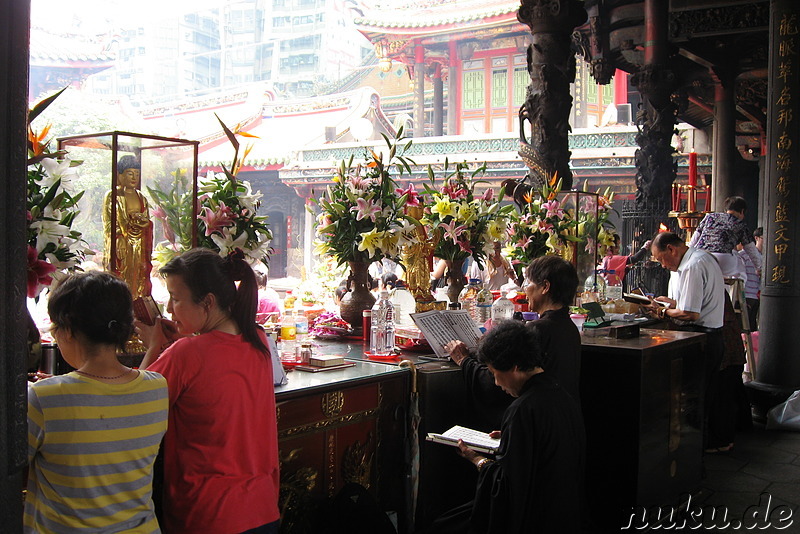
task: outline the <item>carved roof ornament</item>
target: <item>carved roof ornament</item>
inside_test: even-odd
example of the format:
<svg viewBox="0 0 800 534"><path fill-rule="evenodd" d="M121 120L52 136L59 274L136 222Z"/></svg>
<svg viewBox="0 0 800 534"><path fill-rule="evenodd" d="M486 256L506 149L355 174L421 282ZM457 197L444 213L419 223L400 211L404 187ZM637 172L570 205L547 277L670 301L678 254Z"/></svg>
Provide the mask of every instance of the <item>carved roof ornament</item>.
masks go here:
<svg viewBox="0 0 800 534"><path fill-rule="evenodd" d="M578 2L574 0L522 0L517 16L518 20L529 27L533 33L544 32L561 32L569 23L571 28L580 25L586 20L586 11L583 6L583 2Z"/></svg>
<svg viewBox="0 0 800 534"><path fill-rule="evenodd" d="M736 6L727 6L718 8L678 11L670 14L669 31L671 38L675 40L681 40L702 35L748 31L763 30L767 29L769 25L769 1L764 1Z"/></svg>

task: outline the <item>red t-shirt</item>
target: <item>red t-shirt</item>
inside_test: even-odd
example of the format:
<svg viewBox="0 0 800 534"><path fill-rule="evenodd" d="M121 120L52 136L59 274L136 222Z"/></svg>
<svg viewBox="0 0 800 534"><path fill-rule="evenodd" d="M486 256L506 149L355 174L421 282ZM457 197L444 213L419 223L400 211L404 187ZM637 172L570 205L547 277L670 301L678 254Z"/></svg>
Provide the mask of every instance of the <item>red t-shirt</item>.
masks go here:
<svg viewBox="0 0 800 534"><path fill-rule="evenodd" d="M216 534L237 533L278 520L279 475L276 409L271 360L237 335L214 331L197 336L179 339L148 367L167 378L169 393L169 425L164 442L165 530L171 533Z"/></svg>

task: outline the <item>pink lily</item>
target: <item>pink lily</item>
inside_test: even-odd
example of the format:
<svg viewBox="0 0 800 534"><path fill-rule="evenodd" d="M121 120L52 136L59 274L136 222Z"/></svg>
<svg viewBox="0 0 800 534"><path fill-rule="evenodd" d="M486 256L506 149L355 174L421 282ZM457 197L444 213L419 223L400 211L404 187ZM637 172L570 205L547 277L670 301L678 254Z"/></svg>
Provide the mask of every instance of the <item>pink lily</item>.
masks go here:
<svg viewBox="0 0 800 534"><path fill-rule="evenodd" d="M27 285L27 295L32 298L38 296L40 290L40 286L49 286L52 281L51 273L57 271L56 267L46 261L38 259L37 250L33 247L29 245L27 255L28 268Z"/></svg>
<svg viewBox="0 0 800 534"><path fill-rule="evenodd" d="M395 193L399 196L407 195L406 204L409 206L420 206L419 193L415 189L413 183L409 183L408 187L406 189L396 188Z"/></svg>
<svg viewBox="0 0 800 534"><path fill-rule="evenodd" d="M557 200L552 200L543 204L542 206L547 212L547 217L554 217L563 218L564 212L560 207L560 202Z"/></svg>
<svg viewBox="0 0 800 534"><path fill-rule="evenodd" d="M451 239L452 242L457 244L459 240L459 235L467 228L464 225L456 226L456 222L454 218L450 223L440 223L440 227L444 228L444 237Z"/></svg>
<svg viewBox="0 0 800 534"><path fill-rule="evenodd" d="M469 241L467 240L465 236L463 236L456 242L459 246L461 251L471 253L472 251Z"/></svg>
<svg viewBox="0 0 800 534"><path fill-rule="evenodd" d="M157 218L161 220L165 220L166 218L166 213L164 209L159 205L156 206L156 207L151 210L152 215Z"/></svg>
<svg viewBox="0 0 800 534"><path fill-rule="evenodd" d="M494 198L494 192L493 188L488 188L484 194L481 198L484 202L491 202Z"/></svg>
<svg viewBox="0 0 800 534"><path fill-rule="evenodd" d="M374 203L363 198L358 198L356 201L357 206L351 207L351 211L357 211L356 220L359 221L368 217L373 222L375 222L377 213L380 213L381 208Z"/></svg>
<svg viewBox="0 0 800 534"><path fill-rule="evenodd" d="M221 231L222 228L231 226L235 223L233 221L236 216L223 202L220 202L220 206L217 212L213 212L209 207L203 207L203 215L199 215L198 218L204 221L206 226L205 235L209 237L212 233Z"/></svg>

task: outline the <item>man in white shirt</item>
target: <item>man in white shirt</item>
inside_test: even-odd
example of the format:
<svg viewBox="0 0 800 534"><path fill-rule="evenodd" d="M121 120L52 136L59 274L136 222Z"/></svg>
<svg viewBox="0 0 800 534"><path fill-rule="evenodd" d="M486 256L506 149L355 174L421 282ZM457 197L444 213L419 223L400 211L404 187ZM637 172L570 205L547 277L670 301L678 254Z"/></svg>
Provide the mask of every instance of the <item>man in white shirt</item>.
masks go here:
<svg viewBox="0 0 800 534"><path fill-rule="evenodd" d="M716 403L716 388L711 386L713 378L719 373L724 351L724 343L722 333L726 292L723 275L717 260L708 252L690 247L677 235L671 232L658 233L652 242L651 251L654 257L663 267L671 272L668 290L669 297L661 296L654 300L669 304L666 308L654 303L647 307L654 315L675 322L680 330L705 333L707 337L705 369L706 392L705 396L706 414L710 413L708 408ZM720 452L723 447L715 448L713 452Z"/></svg>

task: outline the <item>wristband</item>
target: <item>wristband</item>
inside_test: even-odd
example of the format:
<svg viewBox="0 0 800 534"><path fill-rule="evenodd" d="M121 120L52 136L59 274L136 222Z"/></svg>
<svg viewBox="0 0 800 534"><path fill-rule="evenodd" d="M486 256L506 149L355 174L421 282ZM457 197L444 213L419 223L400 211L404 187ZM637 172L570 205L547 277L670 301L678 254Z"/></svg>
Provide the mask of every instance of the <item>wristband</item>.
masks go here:
<svg viewBox="0 0 800 534"><path fill-rule="evenodd" d="M488 458L481 458L476 464L476 466L479 473L486 465L493 463L493 460L492 460Z"/></svg>

